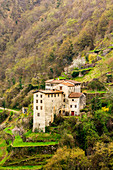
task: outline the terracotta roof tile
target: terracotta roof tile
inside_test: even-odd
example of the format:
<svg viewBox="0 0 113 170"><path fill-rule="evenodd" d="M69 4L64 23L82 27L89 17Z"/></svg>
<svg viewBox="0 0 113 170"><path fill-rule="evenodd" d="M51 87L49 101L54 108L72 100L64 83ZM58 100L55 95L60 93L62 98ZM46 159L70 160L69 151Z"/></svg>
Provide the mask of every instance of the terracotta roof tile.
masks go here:
<svg viewBox="0 0 113 170"><path fill-rule="evenodd" d="M59 84L65 81L63 80L53 80L55 79L46 81L46 83L57 84Z"/></svg>
<svg viewBox="0 0 113 170"><path fill-rule="evenodd" d="M68 97L71 98L78 98L84 93L71 92L73 93L70 93Z"/></svg>
<svg viewBox="0 0 113 170"><path fill-rule="evenodd" d="M61 82L63 83L59 83L65 85L69 87L74 87L74 85L68 82Z"/></svg>
<svg viewBox="0 0 113 170"><path fill-rule="evenodd" d="M76 84L81 84L81 82L78 82L74 80L65 80L67 79L61 80L52 79L45 81L46 83L59 84L63 82L66 82Z"/></svg>
<svg viewBox="0 0 113 170"><path fill-rule="evenodd" d="M50 79L45 81L47 83L49 83L55 79Z"/></svg>
<svg viewBox="0 0 113 170"><path fill-rule="evenodd" d="M33 93L35 93L42 92L40 93L49 94L54 94L63 93L63 91L55 90L39 90Z"/></svg>
<svg viewBox="0 0 113 170"><path fill-rule="evenodd" d="M74 80L65 80L68 82L76 84L81 84L81 82L78 82Z"/></svg>

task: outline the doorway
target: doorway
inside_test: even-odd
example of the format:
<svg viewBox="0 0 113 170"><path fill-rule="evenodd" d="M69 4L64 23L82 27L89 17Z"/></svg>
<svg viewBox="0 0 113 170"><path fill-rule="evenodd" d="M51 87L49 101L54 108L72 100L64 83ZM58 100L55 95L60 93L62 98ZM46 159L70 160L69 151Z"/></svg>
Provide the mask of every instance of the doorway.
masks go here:
<svg viewBox="0 0 113 170"><path fill-rule="evenodd" d="M71 111L71 116L74 116L74 111Z"/></svg>

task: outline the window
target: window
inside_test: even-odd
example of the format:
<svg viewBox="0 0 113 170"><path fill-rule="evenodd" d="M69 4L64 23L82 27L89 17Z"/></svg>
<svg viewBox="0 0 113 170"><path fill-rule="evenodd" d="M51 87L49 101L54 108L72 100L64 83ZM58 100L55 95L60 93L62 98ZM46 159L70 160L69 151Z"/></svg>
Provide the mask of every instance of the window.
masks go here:
<svg viewBox="0 0 113 170"><path fill-rule="evenodd" d="M38 103L38 100L36 100L36 103Z"/></svg>
<svg viewBox="0 0 113 170"><path fill-rule="evenodd" d="M43 109L41 105L40 108L41 111Z"/></svg>
<svg viewBox="0 0 113 170"><path fill-rule="evenodd" d="M42 98L42 95L39 96Z"/></svg>
<svg viewBox="0 0 113 170"><path fill-rule="evenodd" d="M38 94L35 96L38 97Z"/></svg>
<svg viewBox="0 0 113 170"><path fill-rule="evenodd" d="M51 94L51 97L53 97L53 94Z"/></svg>
<svg viewBox="0 0 113 170"><path fill-rule="evenodd" d="M42 103L42 100L40 100L40 103Z"/></svg>
<svg viewBox="0 0 113 170"><path fill-rule="evenodd" d="M72 105L70 105L70 108L72 108Z"/></svg>
<svg viewBox="0 0 113 170"><path fill-rule="evenodd" d="M62 90L62 86L60 86L60 90Z"/></svg>
<svg viewBox="0 0 113 170"><path fill-rule="evenodd" d="M74 99L71 100L74 101Z"/></svg>
<svg viewBox="0 0 113 170"><path fill-rule="evenodd" d="M40 116L40 113L37 113L37 116Z"/></svg>
<svg viewBox="0 0 113 170"><path fill-rule="evenodd" d="M54 94L54 97L56 97L56 94Z"/></svg>
<svg viewBox="0 0 113 170"><path fill-rule="evenodd" d="M38 106L36 106L36 110L38 110Z"/></svg>
<svg viewBox="0 0 113 170"><path fill-rule="evenodd" d="M49 93L48 96L49 97L50 97Z"/></svg>
<svg viewBox="0 0 113 170"><path fill-rule="evenodd" d="M75 108L77 108L77 105L75 105Z"/></svg>

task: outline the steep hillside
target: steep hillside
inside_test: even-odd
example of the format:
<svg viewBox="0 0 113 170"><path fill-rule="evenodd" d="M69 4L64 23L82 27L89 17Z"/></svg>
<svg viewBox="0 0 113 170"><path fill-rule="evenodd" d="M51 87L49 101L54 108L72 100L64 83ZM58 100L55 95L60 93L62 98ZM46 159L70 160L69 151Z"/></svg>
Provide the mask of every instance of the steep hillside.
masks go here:
<svg viewBox="0 0 113 170"><path fill-rule="evenodd" d="M80 53L85 55L88 50L93 50L101 41L106 36L110 34L113 30L113 1L92 0L83 1L79 0L73 0L69 1L65 0L59 0L55 1L51 0L31 0L33 1L23 0L24 1L16 0L11 1L5 0L0 0L0 39L0 83L2 88L1 93L3 92L21 79L22 84L28 83L34 80L41 85L45 79L55 77L59 75L65 66L69 65L72 61L72 58L76 58Z"/></svg>

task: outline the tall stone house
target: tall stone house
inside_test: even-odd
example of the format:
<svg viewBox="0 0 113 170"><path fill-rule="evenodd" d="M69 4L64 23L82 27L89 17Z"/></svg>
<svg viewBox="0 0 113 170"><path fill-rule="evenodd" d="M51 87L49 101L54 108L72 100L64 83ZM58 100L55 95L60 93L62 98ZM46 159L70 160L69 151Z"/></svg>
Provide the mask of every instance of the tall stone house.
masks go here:
<svg viewBox="0 0 113 170"><path fill-rule="evenodd" d="M45 127L48 126L49 126L49 124L53 122L54 114L58 115L59 114L69 116L73 116L78 115L80 114L80 110L83 109L86 104L86 98L84 94L82 93L81 92L81 83L73 80L58 80L50 79L52 80L47 80L45 83L45 90L39 90L34 93L33 112L33 132L36 128L38 129L44 132L45 132Z"/></svg>

